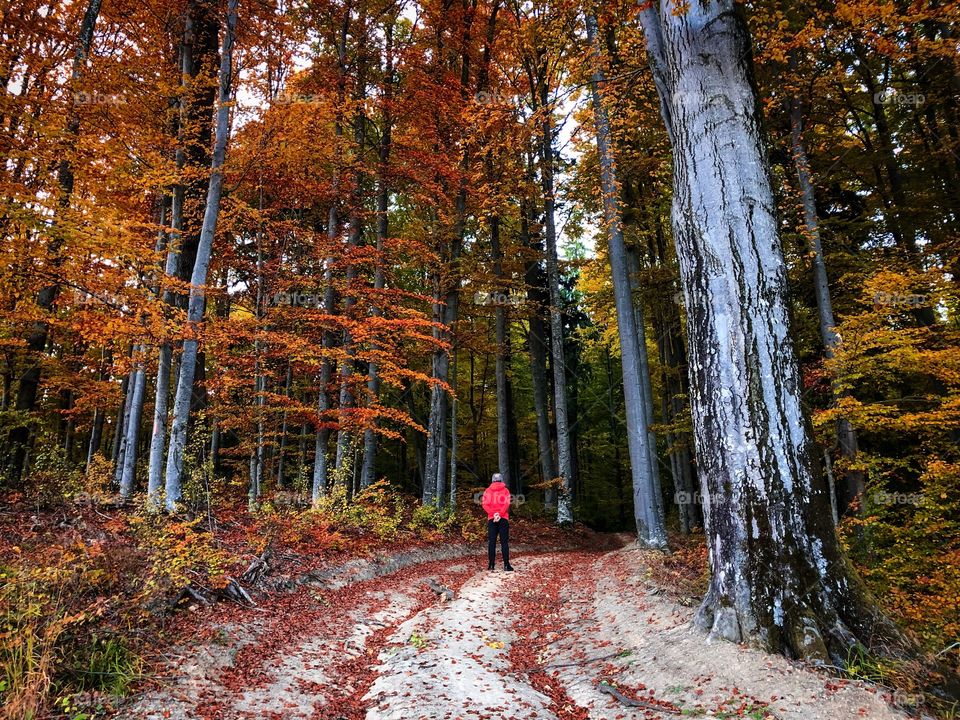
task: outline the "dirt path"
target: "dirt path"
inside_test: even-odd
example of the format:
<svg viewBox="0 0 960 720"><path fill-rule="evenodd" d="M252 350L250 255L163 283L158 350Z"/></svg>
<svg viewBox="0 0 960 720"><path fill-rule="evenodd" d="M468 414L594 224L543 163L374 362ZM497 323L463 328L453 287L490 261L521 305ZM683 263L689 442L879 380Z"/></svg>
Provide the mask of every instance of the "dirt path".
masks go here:
<svg viewBox="0 0 960 720"><path fill-rule="evenodd" d="M121 716L128 718L285 718L330 718L382 720L481 718L541 719L705 717L767 717L788 720L829 720L862 717L878 720L903 718L870 687L834 680L786 660L727 643L708 643L688 625L692 610L667 601L643 579L648 555L632 546L609 553L563 552L517 556L515 573L487 572L479 556L421 562L385 576L333 583L325 589L305 587L258 610L247 610L221 622L214 635L170 659L170 682L140 697ZM455 599L443 603L424 583L431 578L456 591Z"/></svg>

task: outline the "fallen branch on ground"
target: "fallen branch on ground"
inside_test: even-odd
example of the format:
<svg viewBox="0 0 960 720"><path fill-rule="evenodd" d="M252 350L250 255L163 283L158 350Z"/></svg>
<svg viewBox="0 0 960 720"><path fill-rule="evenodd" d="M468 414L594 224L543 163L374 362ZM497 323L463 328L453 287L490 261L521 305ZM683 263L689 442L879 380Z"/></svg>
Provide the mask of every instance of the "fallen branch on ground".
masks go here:
<svg viewBox="0 0 960 720"><path fill-rule="evenodd" d="M650 703L627 696L608 683L601 682L596 686L601 693L608 694L612 696L626 706L643 708L674 715L682 715L684 711L667 705L661 705L654 703Z"/></svg>
<svg viewBox="0 0 960 720"><path fill-rule="evenodd" d="M424 584L428 587L441 598L441 601L449 601L454 599L455 595L454 591L440 584L432 579L427 579Z"/></svg>

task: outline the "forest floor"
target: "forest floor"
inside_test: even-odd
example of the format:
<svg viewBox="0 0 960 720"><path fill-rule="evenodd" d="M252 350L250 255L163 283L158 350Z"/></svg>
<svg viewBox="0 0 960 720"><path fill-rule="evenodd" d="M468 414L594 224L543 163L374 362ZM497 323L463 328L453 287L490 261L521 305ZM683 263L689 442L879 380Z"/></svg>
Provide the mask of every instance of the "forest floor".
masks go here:
<svg viewBox="0 0 960 720"><path fill-rule="evenodd" d="M516 572L487 571L483 549L464 545L414 549L391 556L352 560L286 593L274 593L254 608L223 604L196 612L191 640L167 652L160 675L118 713L121 718L292 719L543 718L779 718L783 720L888 719L907 717L891 705L889 694L865 683L837 679L784 658L724 642L711 643L689 623L695 608L670 574L661 555L640 549L625 536L595 536L594 547L564 549L517 545L512 561ZM428 580L452 591L451 600L429 588Z"/></svg>

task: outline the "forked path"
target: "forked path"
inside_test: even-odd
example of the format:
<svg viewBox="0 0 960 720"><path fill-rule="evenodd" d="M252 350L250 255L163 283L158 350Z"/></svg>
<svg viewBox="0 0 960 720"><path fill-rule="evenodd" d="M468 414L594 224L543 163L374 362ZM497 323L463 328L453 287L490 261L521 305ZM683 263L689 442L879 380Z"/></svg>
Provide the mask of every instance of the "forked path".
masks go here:
<svg viewBox="0 0 960 720"><path fill-rule="evenodd" d="M860 717L881 720L907 717L891 707L873 687L836 680L785 659L724 642L710 643L688 625L693 610L667 600L644 578L650 556L634 546L608 552L563 552L517 555L514 573L485 571L477 556L422 562L389 574L322 590L306 588L220 625L215 642L203 641L171 658L171 682L139 698L122 716L130 718L330 718L382 720L481 718L495 719L725 717L780 718L784 720L829 720ZM425 585L429 579L456 591L453 600L441 600Z"/></svg>

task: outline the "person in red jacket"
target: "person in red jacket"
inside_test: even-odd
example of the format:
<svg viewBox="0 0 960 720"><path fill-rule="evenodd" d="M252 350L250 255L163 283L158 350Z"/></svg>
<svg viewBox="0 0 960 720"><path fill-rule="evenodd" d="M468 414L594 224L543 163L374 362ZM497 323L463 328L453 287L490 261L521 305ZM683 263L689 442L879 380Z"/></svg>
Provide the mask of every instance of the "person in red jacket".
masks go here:
<svg viewBox="0 0 960 720"><path fill-rule="evenodd" d="M501 473L495 473L492 477L492 482L483 494L482 506L488 515L488 570L494 570L496 554L496 540L499 535L505 571L513 571L509 561L509 521L508 517L511 498L510 492L502 481Z"/></svg>

